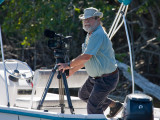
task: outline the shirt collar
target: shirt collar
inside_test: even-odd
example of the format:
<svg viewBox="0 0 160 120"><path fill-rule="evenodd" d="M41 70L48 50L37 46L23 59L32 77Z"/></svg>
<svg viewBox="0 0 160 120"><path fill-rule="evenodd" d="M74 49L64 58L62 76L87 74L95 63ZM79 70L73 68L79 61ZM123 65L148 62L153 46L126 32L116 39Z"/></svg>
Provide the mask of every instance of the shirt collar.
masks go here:
<svg viewBox="0 0 160 120"><path fill-rule="evenodd" d="M91 34L87 33L87 35L90 35L94 32L101 28L101 25L99 25Z"/></svg>

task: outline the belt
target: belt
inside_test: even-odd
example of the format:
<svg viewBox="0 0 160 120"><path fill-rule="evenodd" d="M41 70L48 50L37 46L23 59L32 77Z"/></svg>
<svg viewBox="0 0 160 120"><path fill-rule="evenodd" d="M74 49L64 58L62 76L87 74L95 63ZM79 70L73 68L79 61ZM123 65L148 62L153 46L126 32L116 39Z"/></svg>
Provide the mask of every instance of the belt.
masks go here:
<svg viewBox="0 0 160 120"><path fill-rule="evenodd" d="M94 79L99 79L100 78L109 76L114 74L118 72L118 67L114 72L106 74L101 75L103 76L93 77L90 78Z"/></svg>

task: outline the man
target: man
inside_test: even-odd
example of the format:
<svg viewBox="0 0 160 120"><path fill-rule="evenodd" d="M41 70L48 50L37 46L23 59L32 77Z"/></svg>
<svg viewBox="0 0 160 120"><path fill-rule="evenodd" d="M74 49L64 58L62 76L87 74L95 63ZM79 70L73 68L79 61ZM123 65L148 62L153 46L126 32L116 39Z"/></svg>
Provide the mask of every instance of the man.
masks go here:
<svg viewBox="0 0 160 120"><path fill-rule="evenodd" d="M112 47L112 44L107 35L107 34L101 25L101 20L99 20L103 17L103 13L98 11L96 8L91 7L85 9L83 14L78 17L82 20L83 25L83 29L88 33L86 37L85 43L82 44L82 54L68 63L59 63L59 70L63 70L63 72L68 69L69 69L69 76L70 76L78 70L83 67L85 67L87 72L89 76L84 85L80 88L79 92L79 96L83 101L87 102L87 110L88 114L101 114L105 111L108 106L110 107L110 113L106 116L109 117L113 117L122 109L122 105L120 102L107 98L108 94L115 89L119 79L119 75L116 62L115 57L114 51Z"/></svg>

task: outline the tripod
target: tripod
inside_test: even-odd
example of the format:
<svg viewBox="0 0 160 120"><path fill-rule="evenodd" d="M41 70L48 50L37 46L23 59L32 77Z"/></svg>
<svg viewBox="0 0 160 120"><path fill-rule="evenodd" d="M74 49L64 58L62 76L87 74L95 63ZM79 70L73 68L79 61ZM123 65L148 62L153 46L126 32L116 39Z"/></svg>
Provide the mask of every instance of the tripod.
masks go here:
<svg viewBox="0 0 160 120"><path fill-rule="evenodd" d="M70 111L73 115L74 113L74 108L73 108L71 100L69 91L68 86L68 84L66 78L66 74L61 72L62 71L58 71L58 73L57 77L59 80L59 87L60 99L61 99L60 101L61 113L64 113L64 105L65 107L64 103L64 99L63 86L64 84L65 92L67 97L68 105L70 109ZM50 75L47 83L43 93L40 101L39 102L37 109L40 110L42 106L47 93L53 78L55 73L59 66L57 64L61 62L63 63L65 61L61 58L56 58L56 64L52 70L51 74Z"/></svg>

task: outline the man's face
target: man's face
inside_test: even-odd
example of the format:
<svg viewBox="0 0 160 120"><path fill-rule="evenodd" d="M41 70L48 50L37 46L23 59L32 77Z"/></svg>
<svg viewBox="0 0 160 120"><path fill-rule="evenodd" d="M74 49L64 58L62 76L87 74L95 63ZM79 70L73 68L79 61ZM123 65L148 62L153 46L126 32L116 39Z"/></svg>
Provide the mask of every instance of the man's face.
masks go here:
<svg viewBox="0 0 160 120"><path fill-rule="evenodd" d="M97 23L99 23L97 18L96 20L95 17L91 17L86 19L85 19L81 22L83 22L83 28L86 32L90 33L94 31L99 24Z"/></svg>

